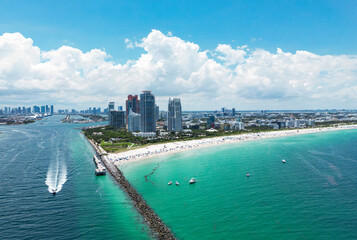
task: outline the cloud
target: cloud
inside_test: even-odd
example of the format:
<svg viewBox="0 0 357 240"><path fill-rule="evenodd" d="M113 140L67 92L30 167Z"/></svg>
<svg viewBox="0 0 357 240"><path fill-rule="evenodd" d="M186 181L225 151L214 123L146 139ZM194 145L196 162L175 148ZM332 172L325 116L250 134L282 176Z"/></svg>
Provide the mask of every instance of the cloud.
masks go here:
<svg viewBox="0 0 357 240"><path fill-rule="evenodd" d="M86 52L74 47L65 46L49 51L43 51L33 43L32 39L24 37L21 33L4 33L0 38L0 105L24 105L52 103L58 106L105 106L108 101L115 100L122 106L127 94L139 94L141 90L152 90L162 108L166 108L168 97L173 96L181 97L185 109L194 110L205 109L209 110L218 109L222 106L240 109L262 109L341 108L355 108L357 101L356 93L357 87L357 55L318 55L307 51L285 52L280 48L274 53L261 49L250 50L247 46L233 47L227 44L220 44L213 50L201 50L199 45L176 37L171 33L166 35L157 30L152 30L147 36L135 43L135 47L142 48L144 52L139 58L129 60L123 64L116 64L104 50L96 49ZM134 48L133 42L125 38L126 48Z"/></svg>
<svg viewBox="0 0 357 240"><path fill-rule="evenodd" d="M134 46L131 40L127 38L125 40L126 48L129 49L133 49L134 47Z"/></svg>

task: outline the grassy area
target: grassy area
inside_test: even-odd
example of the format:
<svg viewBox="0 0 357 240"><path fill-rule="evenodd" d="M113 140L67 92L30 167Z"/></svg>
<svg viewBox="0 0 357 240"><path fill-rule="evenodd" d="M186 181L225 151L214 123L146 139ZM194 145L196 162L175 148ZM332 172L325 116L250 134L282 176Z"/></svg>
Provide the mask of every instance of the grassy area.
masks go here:
<svg viewBox="0 0 357 240"><path fill-rule="evenodd" d="M215 137L237 135L247 133L255 133L271 131L279 131L290 130L288 129L281 129L275 130L269 127L252 126L248 127L244 130L231 130L227 131L223 130L219 130L215 132L208 132L203 129L192 129L192 132L182 132L176 133L172 132L164 136L159 136L154 139L148 139L134 136L132 133L124 129L115 129L109 126L100 127L83 130L83 132L87 138L94 139L97 143L101 145L104 150L111 153L118 152L127 151L130 146L130 149L142 147L146 147L148 145L172 142L179 141L186 141L198 139L210 138ZM337 124L337 122L331 122L327 124L316 124L315 128L316 127L327 127L332 126ZM338 122L338 124L353 124L352 122L346 123L342 122Z"/></svg>
<svg viewBox="0 0 357 240"><path fill-rule="evenodd" d="M102 141L100 145L104 150L111 153L125 151L129 149L130 148L136 147L137 145L133 143L129 142L108 142Z"/></svg>
<svg viewBox="0 0 357 240"><path fill-rule="evenodd" d="M194 129L190 132L187 133L183 132L176 133L172 132L164 136L159 136L154 139L148 139L134 136L132 133L124 129L115 129L111 127L107 126L105 127L92 128L82 131L89 139L94 139L105 151L113 153L114 152L119 152L126 151L130 146L130 149L146 146L149 144L157 144L178 141L186 141L198 139L208 138L222 136L227 136L241 134L249 132L255 132L273 130L268 128L260 129L252 128L247 131L243 130L229 131L219 130L216 132L208 132L202 129Z"/></svg>

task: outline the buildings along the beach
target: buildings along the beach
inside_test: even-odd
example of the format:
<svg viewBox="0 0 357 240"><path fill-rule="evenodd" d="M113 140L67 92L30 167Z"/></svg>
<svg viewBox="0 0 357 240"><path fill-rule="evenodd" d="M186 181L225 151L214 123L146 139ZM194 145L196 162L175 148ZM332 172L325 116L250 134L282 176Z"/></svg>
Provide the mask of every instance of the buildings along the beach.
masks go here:
<svg viewBox="0 0 357 240"><path fill-rule="evenodd" d="M143 132L156 132L156 128L155 107L155 98L151 91L143 91L140 95L140 117L141 115L140 124L140 131Z"/></svg>
<svg viewBox="0 0 357 240"><path fill-rule="evenodd" d="M118 129L124 128L126 127L125 122L125 116L124 111L115 111L111 110L113 111L109 111L109 125L115 128L120 128Z"/></svg>
<svg viewBox="0 0 357 240"><path fill-rule="evenodd" d="M134 113L140 113L140 101L138 97L138 95L128 95L128 99L126 101L126 118L128 121L128 116L131 109Z"/></svg>
<svg viewBox="0 0 357 240"><path fill-rule="evenodd" d="M167 120L168 131L176 131L174 132L182 131L182 112L181 103L179 98L170 98L168 104L168 122Z"/></svg>
<svg viewBox="0 0 357 240"><path fill-rule="evenodd" d="M131 132L136 132L140 131L140 114L139 114L135 112L134 113L132 109L131 108L127 117L128 121L127 120L128 131Z"/></svg>

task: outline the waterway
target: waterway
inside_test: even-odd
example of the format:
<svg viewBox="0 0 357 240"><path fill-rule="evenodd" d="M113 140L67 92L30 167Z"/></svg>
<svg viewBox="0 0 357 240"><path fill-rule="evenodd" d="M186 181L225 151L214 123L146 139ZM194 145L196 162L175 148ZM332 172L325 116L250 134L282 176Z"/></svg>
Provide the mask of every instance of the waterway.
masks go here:
<svg viewBox="0 0 357 240"><path fill-rule="evenodd" d="M170 228L178 239L314 239L357 239L357 130L345 130L261 140L197 149L123 165L122 169L125 175L147 202ZM17 126L0 126L0 169L0 239L150 239L147 228L127 197L109 175L98 177L94 175L93 149L75 127L84 126L89 124L77 125L59 122L60 117L54 116L32 124ZM60 191L54 196L48 191L54 186ZM179 181L181 186L167 185L168 181ZM191 177L195 177L198 183L190 185L188 182ZM250 172L250 178L246 177L246 172ZM155 169L154 173L145 178ZM282 159L287 160L284 165Z"/></svg>
<svg viewBox="0 0 357 240"><path fill-rule="evenodd" d="M92 157L94 151L87 141L76 127L87 126L92 124L78 124L60 123L61 116L53 116L33 124L14 126L0 126L0 187L0 239L138 239L149 239L147 227L143 224L141 218L125 195L109 175L96 177L94 173L95 166ZM54 185L59 191L56 195L52 195L49 191Z"/></svg>

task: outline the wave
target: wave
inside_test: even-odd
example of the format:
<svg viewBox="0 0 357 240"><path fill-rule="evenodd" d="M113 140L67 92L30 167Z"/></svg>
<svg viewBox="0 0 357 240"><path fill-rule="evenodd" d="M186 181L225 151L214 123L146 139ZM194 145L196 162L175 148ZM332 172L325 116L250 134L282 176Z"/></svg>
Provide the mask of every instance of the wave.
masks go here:
<svg viewBox="0 0 357 240"><path fill-rule="evenodd" d="M67 167L65 162L61 161L57 158L55 162L50 163L45 182L48 187L48 190L51 194L53 191L57 192L61 191L64 184L67 180Z"/></svg>

